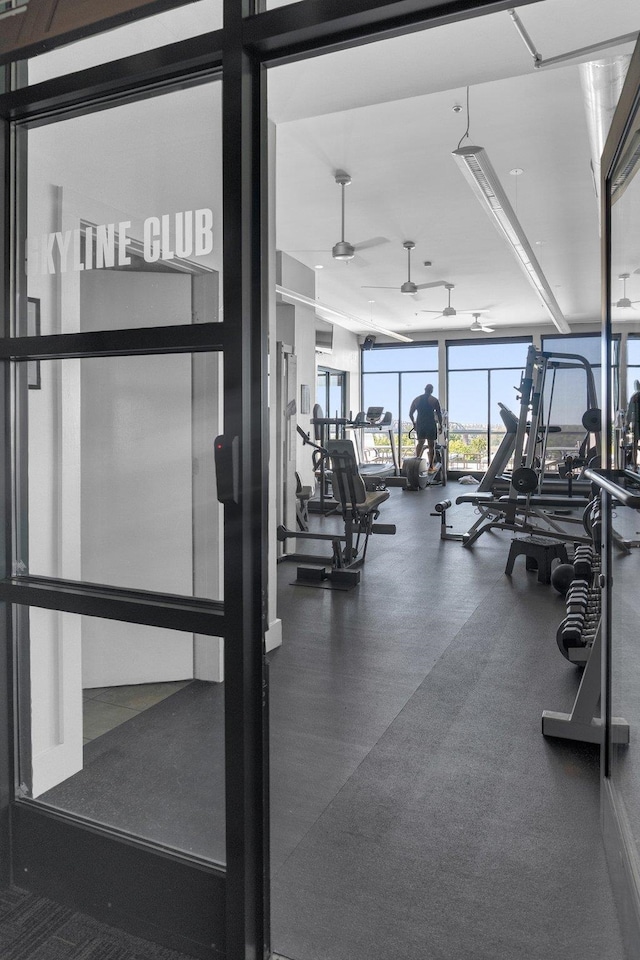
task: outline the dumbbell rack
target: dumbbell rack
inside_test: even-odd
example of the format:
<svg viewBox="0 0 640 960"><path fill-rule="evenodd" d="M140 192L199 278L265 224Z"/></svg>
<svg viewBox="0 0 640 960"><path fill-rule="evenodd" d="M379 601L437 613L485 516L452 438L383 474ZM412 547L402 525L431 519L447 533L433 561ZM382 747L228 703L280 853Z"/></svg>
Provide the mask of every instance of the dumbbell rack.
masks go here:
<svg viewBox="0 0 640 960"><path fill-rule="evenodd" d="M600 625L601 611L600 558L590 545L581 544L576 546L573 562L575 577L571 583L566 595L566 615L558 627L556 639L560 651L570 662L584 666L590 657L593 643Z"/></svg>
<svg viewBox="0 0 640 960"><path fill-rule="evenodd" d="M542 735L593 743L602 743L604 724L598 713L601 696L601 592L602 586L600 568L600 499L593 501L590 519L593 545L581 544L576 546L573 563L575 576L566 594L566 616L558 627L556 638L560 651L571 662L585 667L571 713L544 711L542 715ZM622 718L612 718L612 733L615 743L629 743L629 724Z"/></svg>

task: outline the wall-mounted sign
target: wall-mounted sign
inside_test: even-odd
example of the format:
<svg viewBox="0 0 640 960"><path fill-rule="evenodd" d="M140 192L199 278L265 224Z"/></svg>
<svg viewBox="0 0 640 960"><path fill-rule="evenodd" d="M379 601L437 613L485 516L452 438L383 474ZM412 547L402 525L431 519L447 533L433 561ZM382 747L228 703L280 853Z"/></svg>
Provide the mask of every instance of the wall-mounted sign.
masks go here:
<svg viewBox="0 0 640 960"><path fill-rule="evenodd" d="M213 211L208 208L193 210L148 217L142 224L142 237L131 237L131 221L93 225L84 225L74 229L44 234L38 237L29 237L26 242L27 274L32 275L46 275L96 269L112 269L132 265L132 253L149 263L206 256L213 251Z"/></svg>

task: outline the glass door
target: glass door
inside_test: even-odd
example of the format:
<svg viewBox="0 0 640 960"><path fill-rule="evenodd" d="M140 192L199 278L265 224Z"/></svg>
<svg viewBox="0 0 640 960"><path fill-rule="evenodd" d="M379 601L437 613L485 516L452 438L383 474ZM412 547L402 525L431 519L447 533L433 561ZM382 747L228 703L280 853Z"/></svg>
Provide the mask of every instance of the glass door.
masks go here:
<svg viewBox="0 0 640 960"><path fill-rule="evenodd" d="M615 885L623 931L631 956L640 940L640 897L637 884L640 868L640 759L636 742L640 719L640 660L637 641L640 610L638 603L640 505L640 474L637 467L637 448L640 426L635 388L629 390L625 411L615 419L619 400L610 386L605 423L609 426L602 457L621 490L603 491L605 533L603 610L605 648L604 669L605 712L607 731L603 765L603 796L605 839L611 874ZM635 379L634 339L640 331L637 308L640 303L640 64L640 45L636 46L603 158L605 207L603 235L606 267L603 394L612 381L605 373L615 362L613 336L617 331L626 334L630 380Z"/></svg>
<svg viewBox="0 0 640 960"><path fill-rule="evenodd" d="M247 202L238 175L242 117L258 115L257 69L245 63L222 87L222 35L211 34L205 41L190 41L85 70L74 46L56 52L52 80L39 62L34 84L0 98L11 243L4 258L9 308L0 344L5 410L3 506L6 546L0 584L7 669L3 733L10 748L3 751L4 878L190 956L233 958L268 949L268 834L265 829L267 677L264 662L267 619L265 442L266 376L266 322L260 297L246 294L246 276L262 280L256 251L244 245L239 228ZM103 63L116 53L120 37L92 38L90 62ZM245 130L243 149L261 159L260 147ZM240 22L243 10L229 10L226 27Z"/></svg>

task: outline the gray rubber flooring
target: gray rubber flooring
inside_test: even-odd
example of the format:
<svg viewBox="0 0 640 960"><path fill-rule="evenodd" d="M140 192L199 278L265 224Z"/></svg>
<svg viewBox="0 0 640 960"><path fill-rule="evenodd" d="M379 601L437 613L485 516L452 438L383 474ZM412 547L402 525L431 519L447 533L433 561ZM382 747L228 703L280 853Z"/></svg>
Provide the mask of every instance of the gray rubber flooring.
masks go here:
<svg viewBox="0 0 640 960"><path fill-rule="evenodd" d="M279 611L284 627L284 645L271 654L272 944L276 952L293 960L454 960L537 958L548 960L623 960L622 947L600 838L598 757L595 748L544 739L540 731L542 710L570 710L580 675L557 651L554 631L563 614L563 600L517 560L512 579L504 576L510 534L487 534L471 550L439 539L440 519L430 515L441 489L411 494L393 489L380 520L398 524L396 537L373 537L359 587L347 593L291 585L296 566L279 565ZM52 804L217 860L222 857L222 687L194 683L87 745L84 771L47 795ZM470 525L470 513L448 515L459 531ZM451 484L449 497L463 489Z"/></svg>
<svg viewBox="0 0 640 960"><path fill-rule="evenodd" d="M388 956L398 960L512 960L516 957L597 960L624 956L599 831L599 762L596 748L544 739L540 732L542 709L570 710L580 675L556 650L555 629L563 614L563 600L517 560L511 579L503 575L511 537L508 533L484 534L471 551L438 538L440 520L429 513L442 492L436 489L413 495L394 490L381 519L398 523L396 537L373 538L360 587L348 594L281 586L285 642L272 661L275 689L286 674L294 696L274 699L274 769L283 771L282 799L295 789L294 755L318 770L319 794L325 782L317 757L328 751L339 759L343 779L321 813L274 871L274 949L296 960L357 960ZM466 529L468 514L449 512L454 528ZM317 699L327 697L319 728Z"/></svg>

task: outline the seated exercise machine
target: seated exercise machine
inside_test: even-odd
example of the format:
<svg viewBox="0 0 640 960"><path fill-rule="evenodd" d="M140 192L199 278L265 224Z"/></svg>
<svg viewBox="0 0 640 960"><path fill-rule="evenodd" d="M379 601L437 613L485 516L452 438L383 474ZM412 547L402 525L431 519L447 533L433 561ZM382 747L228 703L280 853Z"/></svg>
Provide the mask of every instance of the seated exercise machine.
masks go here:
<svg viewBox="0 0 640 960"><path fill-rule="evenodd" d="M375 522L379 515L379 506L389 498L389 491L368 491L359 472L353 445L349 439L327 440L327 445L324 449L314 442L298 427L298 431L306 444L314 447L314 457L323 459L331 479L332 492L337 506L336 512L341 514L344 525L343 532L327 533L300 530L292 531L281 525L277 531L277 538L282 544L291 539L317 540L331 543L332 557L310 555L301 553L283 554L280 560L304 561L315 565L298 567L296 584L343 589L350 589L360 581L360 571L354 568L361 566L365 560L370 534L396 534L395 524L380 524Z"/></svg>

